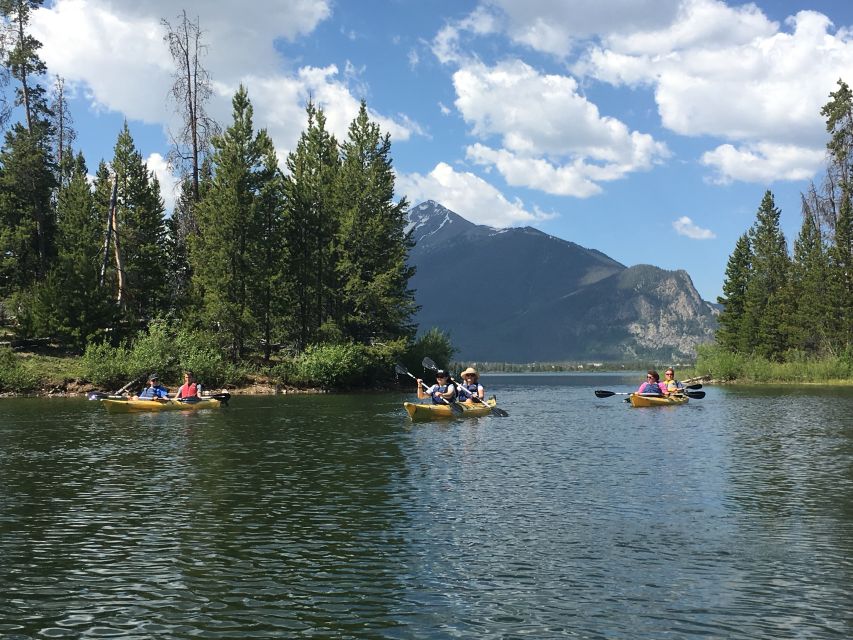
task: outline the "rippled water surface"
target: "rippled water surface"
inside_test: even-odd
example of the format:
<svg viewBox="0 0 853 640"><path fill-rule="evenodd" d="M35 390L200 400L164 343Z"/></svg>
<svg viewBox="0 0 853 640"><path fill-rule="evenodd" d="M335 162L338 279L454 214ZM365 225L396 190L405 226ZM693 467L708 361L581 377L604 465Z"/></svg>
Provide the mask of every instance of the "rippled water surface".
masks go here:
<svg viewBox="0 0 853 640"><path fill-rule="evenodd" d="M681 407L632 409L618 396L598 400L593 388L629 391L637 379L606 375L490 376L482 379L511 416L412 424L400 405L414 393L234 398L229 408L188 414L109 415L96 402L72 399L0 399L0 638L172 638L309 637L362 638L850 638L853 630L853 389L705 388L707 396Z"/></svg>

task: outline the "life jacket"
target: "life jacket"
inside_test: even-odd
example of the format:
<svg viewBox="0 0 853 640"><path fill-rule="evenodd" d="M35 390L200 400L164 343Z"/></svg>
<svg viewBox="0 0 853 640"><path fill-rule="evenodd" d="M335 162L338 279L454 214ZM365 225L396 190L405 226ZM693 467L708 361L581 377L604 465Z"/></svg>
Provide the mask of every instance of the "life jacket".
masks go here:
<svg viewBox="0 0 853 640"><path fill-rule="evenodd" d="M197 383L192 383L190 384L185 384L180 387L177 397L181 398L198 397L198 388Z"/></svg>
<svg viewBox="0 0 853 640"><path fill-rule="evenodd" d="M644 394L663 395L661 389L658 383L654 382L651 383L647 382L641 386L639 393Z"/></svg>
<svg viewBox="0 0 853 640"><path fill-rule="evenodd" d="M445 404L446 401L441 394L446 393L453 384L449 384L447 385L436 386L438 387L431 394L433 404ZM455 398L455 393L454 397L451 401Z"/></svg>
<svg viewBox="0 0 853 640"><path fill-rule="evenodd" d="M458 383L457 386L469 392L471 396L476 396L479 388L479 382L472 383ZM463 393L466 399L469 397L469 394Z"/></svg>

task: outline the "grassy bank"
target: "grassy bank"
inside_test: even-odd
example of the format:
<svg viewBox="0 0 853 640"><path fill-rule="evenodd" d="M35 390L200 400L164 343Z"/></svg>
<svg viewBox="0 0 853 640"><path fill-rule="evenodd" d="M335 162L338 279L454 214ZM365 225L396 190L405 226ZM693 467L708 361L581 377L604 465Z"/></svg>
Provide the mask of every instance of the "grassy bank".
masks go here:
<svg viewBox="0 0 853 640"><path fill-rule="evenodd" d="M830 355L821 357L808 357L799 353L789 353L787 361L781 362L770 361L759 356L732 353L713 345L701 345L698 350L696 364L694 368L679 370L679 379L685 379L696 376L710 376L713 381L764 384L781 383L853 384L853 354Z"/></svg>

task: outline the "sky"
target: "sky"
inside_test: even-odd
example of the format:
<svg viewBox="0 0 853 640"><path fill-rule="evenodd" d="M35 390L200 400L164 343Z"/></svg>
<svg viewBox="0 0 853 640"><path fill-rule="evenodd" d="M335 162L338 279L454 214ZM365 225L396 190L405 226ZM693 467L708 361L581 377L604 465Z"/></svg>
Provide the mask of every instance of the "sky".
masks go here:
<svg viewBox="0 0 853 640"><path fill-rule="evenodd" d="M202 59L215 88L207 110L224 127L231 122L231 99L242 82L254 107L256 129L266 128L275 143L282 166L306 125L305 106L310 98L325 110L328 128L342 141L363 99L373 120L391 136L397 195L414 205L431 198L475 223L499 227L526 226L604 253L627 266L646 264L687 271L704 300L721 296L726 264L738 238L752 225L765 191L772 191L790 248L801 227L801 194L825 173L827 132L820 111L841 79L853 85L853 3L846 0L764 0L748 4L715 0L235 0L49 0L32 15L31 26L50 74L64 78L78 146L93 173L101 159L108 161L125 120L148 166L158 176L169 212L174 201L176 180L165 163L171 131L178 131L179 120L169 94L175 68L164 40L163 18L176 26L182 9L199 21L207 49Z"/></svg>

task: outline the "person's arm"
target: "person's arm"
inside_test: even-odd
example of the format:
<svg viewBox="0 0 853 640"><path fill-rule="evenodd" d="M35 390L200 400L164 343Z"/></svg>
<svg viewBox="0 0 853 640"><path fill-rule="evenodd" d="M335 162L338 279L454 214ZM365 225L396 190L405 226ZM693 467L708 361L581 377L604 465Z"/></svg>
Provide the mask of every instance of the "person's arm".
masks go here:
<svg viewBox="0 0 853 640"><path fill-rule="evenodd" d="M454 400L457 394L457 387L452 383L447 384L447 391L441 394L446 400L450 401Z"/></svg>
<svg viewBox="0 0 853 640"><path fill-rule="evenodd" d="M427 393L424 389L424 384L422 379L417 379L417 398L422 399L428 397Z"/></svg>
<svg viewBox="0 0 853 640"><path fill-rule="evenodd" d="M477 392L478 396L480 399L485 401L486 397L485 395L485 391L483 385L479 384L478 385Z"/></svg>

